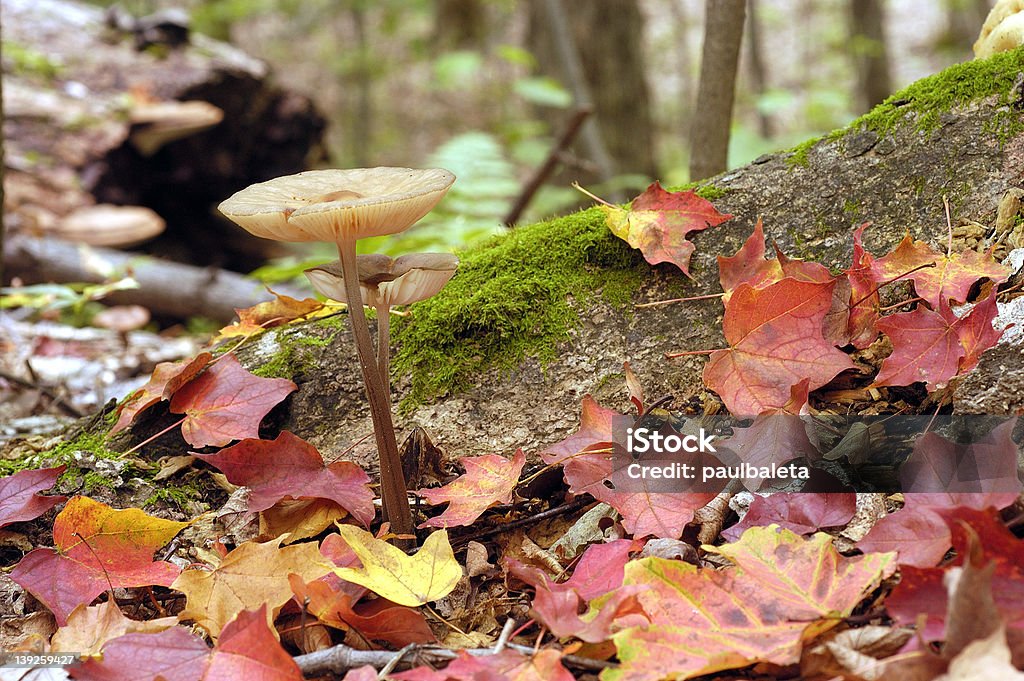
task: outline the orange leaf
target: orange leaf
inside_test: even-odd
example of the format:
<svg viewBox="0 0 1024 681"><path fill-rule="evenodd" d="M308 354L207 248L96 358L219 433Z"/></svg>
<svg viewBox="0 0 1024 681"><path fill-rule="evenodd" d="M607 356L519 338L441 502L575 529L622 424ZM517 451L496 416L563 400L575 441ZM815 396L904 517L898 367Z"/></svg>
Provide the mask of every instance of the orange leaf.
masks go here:
<svg viewBox="0 0 1024 681"><path fill-rule="evenodd" d="M181 428L184 439L194 447L223 446L236 439L259 438L259 423L267 413L298 387L292 381L281 378L261 378L250 373L231 355L225 355L204 373L176 392L171 402L170 412L186 414Z"/></svg>
<svg viewBox="0 0 1024 681"><path fill-rule="evenodd" d="M118 432L129 425L139 413L161 400L168 400L184 385L194 378L212 359L211 353L203 352L191 359L185 359L175 362L164 362L157 365L149 381L118 406L119 419L111 430L111 434Z"/></svg>
<svg viewBox="0 0 1024 681"><path fill-rule="evenodd" d="M300 300L273 291L268 288L269 292L275 296L273 300L261 302L252 307L235 310L239 317L239 321L221 329L214 341L219 341L230 337L247 336L258 331L283 325L296 319L304 317L324 307L323 303L311 298L307 298Z"/></svg>
<svg viewBox="0 0 1024 681"><path fill-rule="evenodd" d="M825 318L831 308L834 283L805 282L787 278L757 290L748 284L739 284L726 307L722 329L730 348L712 352L703 374L705 384L719 394L729 411L738 416L753 416L767 409L783 406L790 398L792 387L807 379L811 391L826 384L840 372L853 367L851 359L823 338L822 329Z"/></svg>
<svg viewBox="0 0 1024 681"><path fill-rule="evenodd" d="M460 462L467 473L441 488L420 490L415 493L424 498L433 506L448 502L450 506L440 515L430 518L420 525L420 529L427 527L448 527L470 525L489 507L496 504L511 502L513 492L525 462L525 454L519 449L511 461L499 455L487 455L475 457L461 457Z"/></svg>
<svg viewBox="0 0 1024 681"><path fill-rule="evenodd" d="M117 510L86 497L78 496L71 499L55 520L53 528L55 549L42 548L34 550L25 556L11 572L11 578L31 593L52 611L59 625L64 626L70 613L77 605L89 603L102 592L111 588L155 585L169 586L181 569L164 561L153 561L153 553L189 524L152 517L137 509Z"/></svg>

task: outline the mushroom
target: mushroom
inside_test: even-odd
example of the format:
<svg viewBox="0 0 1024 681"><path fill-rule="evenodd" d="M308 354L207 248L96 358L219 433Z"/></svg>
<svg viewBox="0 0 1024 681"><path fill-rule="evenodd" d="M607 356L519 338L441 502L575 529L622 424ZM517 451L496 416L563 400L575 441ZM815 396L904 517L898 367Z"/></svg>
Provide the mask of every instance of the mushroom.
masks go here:
<svg viewBox="0 0 1024 681"><path fill-rule="evenodd" d="M391 234L405 230L432 209L454 182L454 175L443 169L383 168L341 170L337 169L308 171L255 184L238 192L220 204L219 211L254 235L280 241L327 241L337 244L347 300L361 300L355 244L359 238ZM349 316L371 413L380 464L384 516L397 534L412 533L413 529L406 488L393 425L389 398L375 358L370 333L362 305L349 305Z"/></svg>
<svg viewBox="0 0 1024 681"><path fill-rule="evenodd" d="M389 388L389 324L390 308L395 305L407 305L435 296L453 276L460 260L455 255L444 253L422 253L399 256L396 260L381 254L360 255L356 257L362 304L375 308L377 315L378 339L377 359L379 372L386 388ZM348 302L344 277L340 261L334 261L304 271L314 288L325 297L342 302Z"/></svg>
<svg viewBox="0 0 1024 681"><path fill-rule="evenodd" d="M129 113L132 126L130 141L143 156L147 157L151 156L167 143L185 138L219 124L223 118L223 111L215 105L200 100L182 101L145 102L134 105Z"/></svg>
<svg viewBox="0 0 1024 681"><path fill-rule="evenodd" d="M1024 43L1024 2L1020 0L998 0L993 7L985 21L979 36L973 47L974 54L976 59L986 58L1000 52L1012 50Z"/></svg>
<svg viewBox="0 0 1024 681"><path fill-rule="evenodd" d="M68 240L95 246L114 246L125 247L138 244L158 235L164 231L166 224L160 216L149 208L138 206L121 206L109 204L100 204L78 208L61 220L56 227L57 234Z"/></svg>

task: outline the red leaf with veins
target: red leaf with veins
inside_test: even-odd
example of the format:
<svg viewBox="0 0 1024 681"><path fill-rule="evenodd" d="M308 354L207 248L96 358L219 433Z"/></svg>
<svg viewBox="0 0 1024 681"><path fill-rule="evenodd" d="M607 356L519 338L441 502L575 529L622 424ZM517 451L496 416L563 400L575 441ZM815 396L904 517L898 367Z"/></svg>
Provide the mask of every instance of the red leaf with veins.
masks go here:
<svg viewBox="0 0 1024 681"><path fill-rule="evenodd" d="M333 500L365 526L369 526L374 517L373 494L370 487L371 479L361 467L350 461L336 461L327 465L315 447L288 431L282 431L275 440L246 439L214 454L192 454L221 470L232 484L251 488L248 509L253 512L266 510L284 498L321 498Z"/></svg>
<svg viewBox="0 0 1024 681"><path fill-rule="evenodd" d="M885 358L874 384L878 386L909 385L915 382L926 382L929 392L944 387L952 377L958 373L960 361L964 354L954 325L941 314L923 307L919 307L910 312L899 313L880 319L875 327L891 339L893 346L893 353Z"/></svg>
<svg viewBox="0 0 1024 681"><path fill-rule="evenodd" d="M916 293L934 308L938 308L941 300L966 301L970 289L979 279L988 278L997 283L1004 281L1011 273L1009 269L995 261L990 252L984 254L971 250L945 255L935 251L926 243L913 240L908 233L894 251L883 257L872 261L869 265L876 284L880 284L904 275L913 281ZM911 272L915 268L931 264L936 265Z"/></svg>
<svg viewBox="0 0 1024 681"><path fill-rule="evenodd" d="M775 492L765 496L755 496L746 514L740 523L728 528L721 533L723 538L730 542L737 541L745 530L751 527L775 524L802 535L810 534L822 528L844 526L851 520L856 511L856 494L852 492L848 493Z"/></svg>
<svg viewBox="0 0 1024 681"><path fill-rule="evenodd" d="M292 381L281 378L274 379L257 377L244 369L232 355L225 355L203 373L175 393L170 406L170 412L186 414L181 428L184 439L193 447L224 446L234 440L259 437L259 425L265 415L298 387Z"/></svg>
<svg viewBox="0 0 1024 681"><path fill-rule="evenodd" d="M880 298L876 288L877 284L871 272L873 256L864 249L862 242L863 231L871 224L866 222L855 230L853 238L853 250L851 266L845 272L851 288L850 308L848 331L849 342L859 349L865 348L877 338L878 332L874 325L879 317Z"/></svg>
<svg viewBox="0 0 1024 681"><path fill-rule="evenodd" d="M1001 337L1005 329L996 329L992 323L998 313L998 309L996 300L997 291L994 286L988 296L984 299L975 303L973 308L961 321L957 329L960 342L964 350L964 355L961 359L959 370L961 374L968 372L976 366L982 353L995 345Z"/></svg>
<svg viewBox="0 0 1024 681"><path fill-rule="evenodd" d="M778 260L765 260L765 238L761 219L759 217L753 232L740 249L732 256L718 256L720 282L725 295L722 302L727 302L731 296L734 289L745 282L755 288L761 288L783 278L782 268Z"/></svg>
<svg viewBox="0 0 1024 681"><path fill-rule="evenodd" d="M57 467L31 470L24 470L7 477L0 478L0 528L15 522L34 520L57 504L65 500L65 496L42 496L39 492L52 488L66 468L65 464Z"/></svg>
<svg viewBox="0 0 1024 681"><path fill-rule="evenodd" d="M169 400L184 385L194 378L212 360L212 354L208 352L201 352L194 358L181 360L176 362L164 362L157 364L149 381L124 401L118 408L119 418L111 430L111 434L118 432L129 425L139 413L162 400Z"/></svg>
<svg viewBox="0 0 1024 681"><path fill-rule="evenodd" d="M664 262L675 263L688 277L689 260L696 246L686 238L691 233L715 226L728 219L732 216L719 213L710 202L698 196L693 191L667 192L656 181L633 201L629 208L602 206L607 215L607 222L612 232L642 252L647 262L653 265Z"/></svg>
<svg viewBox="0 0 1024 681"><path fill-rule="evenodd" d="M404 672L390 674L389 677L398 681L573 681L574 677L561 663L562 652L552 648L542 649L531 657L506 647L500 653L478 656L474 656L464 651L460 651L457 658L440 671L427 667L417 667Z"/></svg>
<svg viewBox="0 0 1024 681"><path fill-rule="evenodd" d="M904 508L882 518L857 545L863 552L898 551L900 563L924 567L934 566L943 558L951 543L949 531L940 516L941 510L962 507L975 509L1002 508L1016 501L1022 486L1017 476L1017 447L1010 436L1016 421L1011 419L994 428L983 439L969 445L959 445L930 432L918 438L911 454L900 470L901 487L904 491Z"/></svg>
<svg viewBox="0 0 1024 681"><path fill-rule="evenodd" d="M475 457L461 457L460 461L466 473L441 488L419 490L415 493L433 505L450 503L442 514L431 518L419 525L420 530L426 527L446 527L470 525L480 517L487 508L496 504L510 503L525 461L525 455L520 448L511 461L500 455L487 455Z"/></svg>
<svg viewBox="0 0 1024 681"><path fill-rule="evenodd" d="M541 454L542 459L549 465L564 464L567 458L581 454L590 447L599 443L611 443L613 438L612 431L612 419L620 415L613 410L601 407L591 395L587 394L582 399L580 426L576 433L544 450Z"/></svg>
<svg viewBox="0 0 1024 681"><path fill-rule="evenodd" d="M790 399L792 387L807 378L810 391L823 386L842 371L854 367L851 359L823 338L822 329L825 318L832 306L833 283L802 282L787 278L761 289L743 283L737 287L725 309L723 328L729 349L713 351L703 373L705 385L719 394L729 411L738 417L753 416L765 410L783 405Z"/></svg>

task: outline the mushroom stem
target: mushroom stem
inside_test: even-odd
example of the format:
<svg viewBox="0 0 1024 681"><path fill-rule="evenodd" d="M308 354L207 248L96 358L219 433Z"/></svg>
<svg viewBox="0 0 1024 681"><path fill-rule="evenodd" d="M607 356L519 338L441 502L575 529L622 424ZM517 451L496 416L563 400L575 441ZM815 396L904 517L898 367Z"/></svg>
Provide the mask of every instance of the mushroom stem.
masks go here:
<svg viewBox="0 0 1024 681"><path fill-rule="evenodd" d="M355 238L345 237L337 242L347 296L349 317L360 362L364 384L371 412L376 443L378 451L384 519L390 522L392 531L397 534L413 534L413 527L406 487L391 414L390 398L374 354L372 340L363 308L357 269Z"/></svg>
<svg viewBox="0 0 1024 681"><path fill-rule="evenodd" d="M389 329L390 305L386 304L376 306L377 320L378 343L377 348L377 361L380 375L384 385L385 393L390 399L389 351L390 353Z"/></svg>

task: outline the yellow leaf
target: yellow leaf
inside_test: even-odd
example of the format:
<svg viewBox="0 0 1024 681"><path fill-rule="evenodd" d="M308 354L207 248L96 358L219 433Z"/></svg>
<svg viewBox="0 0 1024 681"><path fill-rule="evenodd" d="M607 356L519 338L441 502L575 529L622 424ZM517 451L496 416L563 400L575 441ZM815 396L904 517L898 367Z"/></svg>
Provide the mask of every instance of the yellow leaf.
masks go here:
<svg viewBox="0 0 1024 681"><path fill-rule="evenodd" d="M430 534L416 555L409 556L391 544L375 538L371 533L351 525L339 525L339 531L345 541L362 562L362 568L334 568L334 572L341 578L368 588L380 596L400 605L414 607L442 598L452 591L462 576L462 568L455 559L445 529Z"/></svg>

